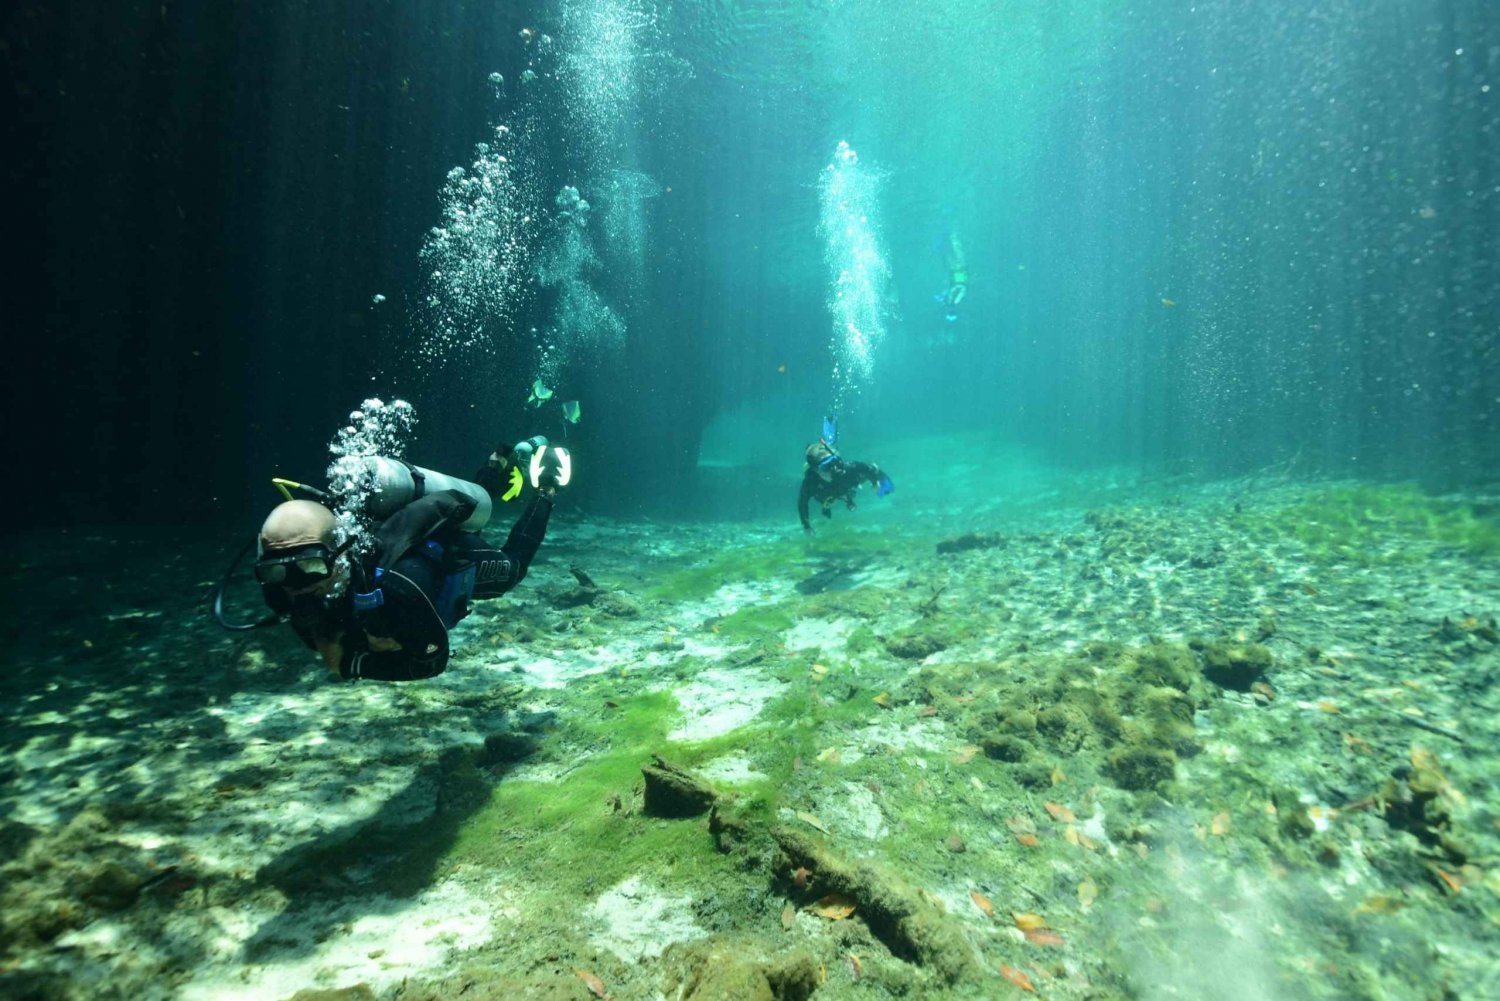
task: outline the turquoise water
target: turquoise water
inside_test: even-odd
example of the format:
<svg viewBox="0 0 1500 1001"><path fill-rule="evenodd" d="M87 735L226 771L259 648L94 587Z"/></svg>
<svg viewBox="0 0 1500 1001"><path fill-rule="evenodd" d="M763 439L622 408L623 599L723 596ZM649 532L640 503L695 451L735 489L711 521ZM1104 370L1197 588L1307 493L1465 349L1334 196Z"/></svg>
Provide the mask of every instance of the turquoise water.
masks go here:
<svg viewBox="0 0 1500 1001"><path fill-rule="evenodd" d="M536 5L380 4L355 13L273 4L188 15L172 6L57 22L35 10L6 23L20 99L67 113L31 152L72 198L36 198L50 251L25 267L45 294L23 308L79 366L65 385L96 406L56 408L48 378L17 387L17 468L50 470L48 504L7 532L5 718L0 725L0 995L37 999L813 998L1475 999L1500 993L1500 816L1495 682L1500 666L1499 122L1500 22L1487 3L800 3L562 0ZM525 581L453 627L448 670L426 681L338 683L285 626L226 633L208 612L221 581L231 622L265 615L248 572L224 570L275 501L271 475L340 488L341 533L374 530L345 460L390 454L458 476L535 432L571 450L574 469ZM878 464L895 486L885 497L862 485L803 533L796 507L807 449L833 416L844 457ZM85 121L139 126L84 185ZM138 51L142 67L95 80L88 53ZM503 503L484 532L498 544L518 515ZM110 112L85 116L62 79Z"/></svg>

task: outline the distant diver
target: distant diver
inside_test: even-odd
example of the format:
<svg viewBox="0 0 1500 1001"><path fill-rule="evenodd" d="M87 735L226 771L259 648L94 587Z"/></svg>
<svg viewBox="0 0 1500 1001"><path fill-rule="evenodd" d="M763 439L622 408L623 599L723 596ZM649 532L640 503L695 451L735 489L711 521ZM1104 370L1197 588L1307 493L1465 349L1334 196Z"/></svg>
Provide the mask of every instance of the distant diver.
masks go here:
<svg viewBox="0 0 1500 1001"><path fill-rule="evenodd" d="M855 493L861 484L867 482L874 486L877 497L884 497L895 489L891 480L877 465L860 461L847 461L834 450L837 433L836 418L825 416L822 437L805 450L805 469L797 504L798 514L805 533L813 534L813 527L809 517L810 500L819 501L824 518L832 518L832 506L841 499L850 511L856 506Z"/></svg>
<svg viewBox="0 0 1500 1001"><path fill-rule="evenodd" d="M939 297L944 309L944 320L950 324L955 323L959 317L958 308L966 298L969 280L967 264L963 248L956 231L950 229L947 236L947 243L944 259L948 274L948 281L946 289Z"/></svg>
<svg viewBox="0 0 1500 1001"><path fill-rule="evenodd" d="M557 490L571 479L571 456L539 435L509 449L497 448L472 484L390 459L368 459L372 500L386 500L379 512L395 507L373 531L373 545L360 557L350 550L350 541L337 545L335 513L319 500L289 499L272 510L258 534L255 571L265 602L274 614L256 626L285 620L339 678L403 681L431 678L445 671L450 654L449 630L470 612L470 600L500 597L522 581L544 537ZM494 501L510 501L520 495L527 473L535 491L500 549L493 548L477 531L487 520ZM214 606L221 623L234 629L222 620L222 585Z"/></svg>

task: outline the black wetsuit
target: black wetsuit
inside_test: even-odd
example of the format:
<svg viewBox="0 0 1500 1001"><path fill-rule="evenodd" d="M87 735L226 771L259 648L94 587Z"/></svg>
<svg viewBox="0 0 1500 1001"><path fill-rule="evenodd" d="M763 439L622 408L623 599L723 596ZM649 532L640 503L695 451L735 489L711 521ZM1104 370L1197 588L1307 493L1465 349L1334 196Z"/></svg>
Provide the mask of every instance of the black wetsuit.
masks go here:
<svg viewBox="0 0 1500 1001"><path fill-rule="evenodd" d="M448 628L468 613L467 598L498 598L522 580L544 537L552 506L551 497L535 494L500 549L492 548L480 535L458 529L473 511L474 501L457 491L440 491L412 502L383 522L375 532L376 546L360 563L344 593L331 599L303 599L289 606L284 592L274 587L263 588L268 605L274 610L291 613L291 626L311 649L341 636L342 656L338 668L341 677L397 681L430 678L445 671L450 652ZM455 574L473 573L472 593L463 585L455 593L444 594ZM371 636L396 642L398 649L372 649Z"/></svg>
<svg viewBox="0 0 1500 1001"><path fill-rule="evenodd" d="M847 462L842 459L836 459L826 468L832 476L827 481L820 475L818 467L809 467L805 472L798 499L798 514L804 529L812 529L809 514L809 500L817 500L822 506L823 516L831 518L831 505L842 498L848 508L855 507L854 494L861 483L867 482L878 487L883 474L877 466L863 462Z"/></svg>

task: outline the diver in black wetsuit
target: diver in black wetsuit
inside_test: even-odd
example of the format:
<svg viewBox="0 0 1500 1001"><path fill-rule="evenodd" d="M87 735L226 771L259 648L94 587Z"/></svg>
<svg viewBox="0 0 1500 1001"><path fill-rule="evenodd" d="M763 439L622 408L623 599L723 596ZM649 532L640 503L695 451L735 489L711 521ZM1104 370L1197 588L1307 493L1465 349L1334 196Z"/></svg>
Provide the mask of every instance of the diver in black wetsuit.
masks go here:
<svg viewBox="0 0 1500 1001"><path fill-rule="evenodd" d="M848 509L855 508L855 492L862 483L868 482L875 487L877 496L883 497L892 491L893 485L889 477L873 464L857 461L846 461L834 451L825 438L809 446L806 451L806 467L797 503L799 517L805 532L811 534L813 529L809 516L809 501L816 500L820 503L824 517L832 518L832 504L842 499Z"/></svg>
<svg viewBox="0 0 1500 1001"><path fill-rule="evenodd" d="M329 508L312 500L290 500L274 508L261 529L255 573L268 607L286 617L303 642L322 656L329 669L343 679L414 680L436 676L445 670L450 652L449 629L469 613L469 600L499 597L522 580L544 537L559 480L555 466L541 470L536 490L502 547L495 550L479 534L459 528L474 511L476 500L457 490L438 491L409 502L374 529L375 544L362 558L347 557L335 543L335 516ZM531 442L524 442L505 459L497 452L476 478L498 500L507 469L524 466L531 455Z"/></svg>

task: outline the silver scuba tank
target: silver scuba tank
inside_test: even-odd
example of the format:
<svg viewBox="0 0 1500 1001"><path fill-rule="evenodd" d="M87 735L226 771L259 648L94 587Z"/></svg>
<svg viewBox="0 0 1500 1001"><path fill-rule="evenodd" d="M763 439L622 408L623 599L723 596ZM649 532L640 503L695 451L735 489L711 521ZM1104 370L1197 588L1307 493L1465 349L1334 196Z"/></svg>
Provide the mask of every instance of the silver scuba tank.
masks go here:
<svg viewBox="0 0 1500 1001"><path fill-rule="evenodd" d="M486 525L492 515L492 503L489 493L482 487L471 482L386 457L378 456L365 458L365 484L368 490L365 511L377 518L386 518L412 501L436 491L457 490L474 500L476 504L473 514L459 527L466 531L478 531Z"/></svg>

